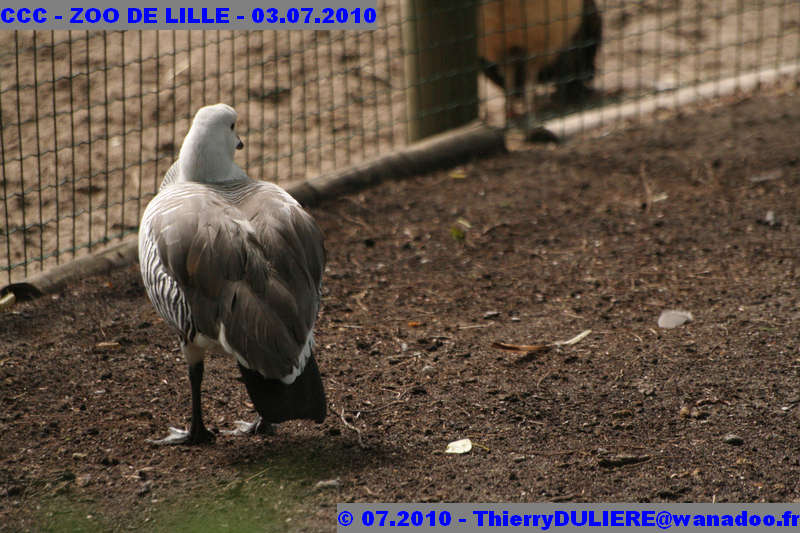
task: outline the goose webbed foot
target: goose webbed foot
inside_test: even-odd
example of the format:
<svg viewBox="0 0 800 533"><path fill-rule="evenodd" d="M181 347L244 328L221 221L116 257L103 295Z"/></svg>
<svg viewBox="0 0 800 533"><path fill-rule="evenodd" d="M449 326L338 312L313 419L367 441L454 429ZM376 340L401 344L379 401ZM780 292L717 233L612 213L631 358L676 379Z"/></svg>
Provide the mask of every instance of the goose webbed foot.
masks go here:
<svg viewBox="0 0 800 533"><path fill-rule="evenodd" d="M234 436L255 435L257 434L271 436L276 434L277 427L275 424L265 423L260 416L256 421L251 423L241 420L233 421L236 429L232 430L222 430L221 433Z"/></svg>
<svg viewBox="0 0 800 533"><path fill-rule="evenodd" d="M161 439L148 439L147 442L156 445L193 445L211 443L215 441L215 434L203 427L192 431L188 431L173 427L169 427L169 432L167 436Z"/></svg>

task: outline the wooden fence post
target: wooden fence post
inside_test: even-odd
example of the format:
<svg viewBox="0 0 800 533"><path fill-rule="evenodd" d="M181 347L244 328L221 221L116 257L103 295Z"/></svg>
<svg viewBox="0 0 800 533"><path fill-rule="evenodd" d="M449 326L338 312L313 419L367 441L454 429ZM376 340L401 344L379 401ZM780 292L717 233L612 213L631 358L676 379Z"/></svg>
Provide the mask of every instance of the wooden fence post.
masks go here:
<svg viewBox="0 0 800 533"><path fill-rule="evenodd" d="M461 126L478 117L477 50L477 9L475 0L403 0L404 23L403 30L405 53L405 67L407 84L408 140L412 142L440 132Z"/></svg>

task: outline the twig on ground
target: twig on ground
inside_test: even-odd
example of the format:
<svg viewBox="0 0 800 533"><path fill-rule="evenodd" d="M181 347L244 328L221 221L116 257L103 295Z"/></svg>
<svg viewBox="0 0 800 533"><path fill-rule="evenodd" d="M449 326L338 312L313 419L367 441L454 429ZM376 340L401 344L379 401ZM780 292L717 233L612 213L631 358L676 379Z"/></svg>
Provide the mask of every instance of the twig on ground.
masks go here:
<svg viewBox="0 0 800 533"><path fill-rule="evenodd" d="M353 430L357 435L357 440L360 448L365 449L367 448L363 442L361 430L356 427L348 422L346 420L344 416L345 409L342 406L341 412L336 412L342 422L346 428Z"/></svg>
<svg viewBox="0 0 800 533"><path fill-rule="evenodd" d="M368 414L378 412L391 406L394 405L400 404L405 402L405 400L395 400L377 407L364 409L351 409L350 411L354 413L364 413Z"/></svg>
<svg viewBox="0 0 800 533"><path fill-rule="evenodd" d="M551 373L551 371L549 371L544 374L544 376L543 374L537 382L536 387L539 388L541 384Z"/></svg>

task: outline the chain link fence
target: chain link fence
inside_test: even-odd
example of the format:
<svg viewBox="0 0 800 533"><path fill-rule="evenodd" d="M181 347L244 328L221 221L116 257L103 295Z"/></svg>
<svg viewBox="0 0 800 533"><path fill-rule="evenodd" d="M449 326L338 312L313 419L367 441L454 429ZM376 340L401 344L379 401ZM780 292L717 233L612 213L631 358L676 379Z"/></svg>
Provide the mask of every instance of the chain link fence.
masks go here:
<svg viewBox="0 0 800 533"><path fill-rule="evenodd" d="M645 0L580 0L574 10L575 0L521 0L449 1L432 8L429 0L379 0L376 31L152 31L134 32L0 31L0 281L11 283L136 232L141 213L176 156L194 113L202 105L224 101L239 111L239 129L246 148L236 161L253 177L285 184L352 165L399 148L415 138L477 118L495 126L516 126L515 116L543 118L582 113L585 109L672 91L759 70L795 65L800 59L800 3L795 0ZM507 18L516 8L520 27L537 29L514 41ZM544 33L548 42L562 32L558 45L531 45ZM417 131L417 122L433 118L434 129ZM528 4L544 6L545 20L528 8ZM525 104L521 113L512 104L520 98ZM492 12L507 20L499 28ZM493 53L487 42L500 42Z"/></svg>

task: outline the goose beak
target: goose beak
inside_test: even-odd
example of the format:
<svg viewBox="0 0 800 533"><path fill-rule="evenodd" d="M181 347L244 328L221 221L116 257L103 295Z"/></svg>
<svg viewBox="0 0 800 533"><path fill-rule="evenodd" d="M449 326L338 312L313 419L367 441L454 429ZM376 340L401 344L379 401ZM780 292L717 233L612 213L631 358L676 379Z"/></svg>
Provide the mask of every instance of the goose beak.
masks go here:
<svg viewBox="0 0 800 533"><path fill-rule="evenodd" d="M243 149L244 145L241 139L237 136L237 140L238 142L236 146L236 149L239 150Z"/></svg>

